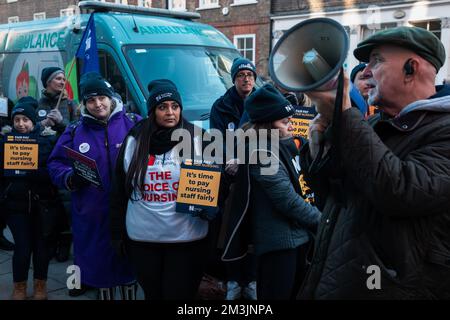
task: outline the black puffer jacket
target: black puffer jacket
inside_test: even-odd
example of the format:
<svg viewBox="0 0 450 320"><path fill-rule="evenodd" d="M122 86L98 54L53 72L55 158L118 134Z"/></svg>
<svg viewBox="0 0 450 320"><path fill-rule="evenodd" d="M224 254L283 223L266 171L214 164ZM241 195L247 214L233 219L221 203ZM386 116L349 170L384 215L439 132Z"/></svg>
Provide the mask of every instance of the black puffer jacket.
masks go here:
<svg viewBox="0 0 450 320"><path fill-rule="evenodd" d="M312 299L407 299L450 298L450 94L448 86L430 99L416 102L405 108L396 119L378 121L373 128L361 118L360 112L353 108L344 112L342 119L342 138L341 147L344 177L343 186L346 202L345 207L339 207L334 193L328 194L319 228L313 263L299 298ZM369 277L374 274L368 266L380 267L381 289L368 289L367 283L374 283ZM321 170L309 176L310 182L322 182L322 186L329 190L329 184L326 178L326 165ZM303 169L312 167L307 147L302 150Z"/></svg>

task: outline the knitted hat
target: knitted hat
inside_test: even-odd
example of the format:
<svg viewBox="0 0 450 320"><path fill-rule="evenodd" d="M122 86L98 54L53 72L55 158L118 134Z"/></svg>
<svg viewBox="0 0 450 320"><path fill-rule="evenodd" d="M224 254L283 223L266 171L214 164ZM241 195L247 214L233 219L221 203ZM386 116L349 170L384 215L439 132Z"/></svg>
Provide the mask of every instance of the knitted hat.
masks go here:
<svg viewBox="0 0 450 320"><path fill-rule="evenodd" d="M370 54L375 47L388 44L406 48L414 52L429 62L435 67L438 72L445 62L446 55L444 46L438 37L431 32L419 27L409 27L404 26L380 31L372 35L357 45L357 47L354 51L354 55L359 61L369 62Z"/></svg>
<svg viewBox="0 0 450 320"><path fill-rule="evenodd" d="M350 75L350 79L353 84L358 73L359 72L365 69L367 65L365 63L361 63L353 68Z"/></svg>
<svg viewBox="0 0 450 320"><path fill-rule="evenodd" d="M165 101L176 101L182 109L182 100L180 95L175 84L171 80L165 79L152 80L148 85L149 97L147 102L148 114L150 114L153 108L154 108L161 103Z"/></svg>
<svg viewBox="0 0 450 320"><path fill-rule="evenodd" d="M249 116L251 122L255 123L258 122L273 122L291 116L295 113L295 109L291 104L279 91L269 84L266 84L254 92L244 101L244 107Z"/></svg>
<svg viewBox="0 0 450 320"><path fill-rule="evenodd" d="M247 59L243 58L237 58L233 60L233 64L231 68L231 73L233 84L235 81L235 79L238 72L242 70L249 70L253 72L255 80L257 78L256 69L253 63Z"/></svg>
<svg viewBox="0 0 450 320"><path fill-rule="evenodd" d="M20 98L17 103L14 107L11 114L11 117L13 120L16 115L23 115L30 119L33 123L34 124L36 124L36 110L38 107L38 101L33 98L29 96L25 97Z"/></svg>
<svg viewBox="0 0 450 320"><path fill-rule="evenodd" d="M113 88L99 73L95 72L89 72L82 75L79 85L80 89L80 96L84 103L90 98L96 96L106 96L112 98L114 94Z"/></svg>
<svg viewBox="0 0 450 320"><path fill-rule="evenodd" d="M46 88L48 83L55 78L58 74L63 73L64 75L64 71L61 68L57 67L47 67L42 70L41 79L42 83L44 88Z"/></svg>

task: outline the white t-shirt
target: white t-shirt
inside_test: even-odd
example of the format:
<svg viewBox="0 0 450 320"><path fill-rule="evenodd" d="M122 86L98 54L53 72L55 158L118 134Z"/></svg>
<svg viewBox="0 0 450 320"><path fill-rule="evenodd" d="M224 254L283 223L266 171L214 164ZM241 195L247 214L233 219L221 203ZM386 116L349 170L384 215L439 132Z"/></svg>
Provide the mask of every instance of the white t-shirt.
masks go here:
<svg viewBox="0 0 450 320"><path fill-rule="evenodd" d="M133 240L139 241L169 243L176 242L185 242L197 240L204 238L207 234L208 230L208 222L198 217L194 217L189 214L183 213L179 213L175 212L178 186L180 175L180 162L176 151L173 149L164 154L154 156L150 154L144 186L144 196L142 197L139 190L134 190L132 199L140 199L135 201L128 200L126 219L126 225L128 236ZM126 148L124 158L124 169L127 173L136 145L136 141L134 137L129 137L126 142Z"/></svg>

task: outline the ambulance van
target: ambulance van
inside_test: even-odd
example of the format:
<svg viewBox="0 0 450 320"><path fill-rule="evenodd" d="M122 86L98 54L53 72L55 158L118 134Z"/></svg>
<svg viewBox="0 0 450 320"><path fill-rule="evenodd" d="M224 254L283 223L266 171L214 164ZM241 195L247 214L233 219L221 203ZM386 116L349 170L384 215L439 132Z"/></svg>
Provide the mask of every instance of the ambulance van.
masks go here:
<svg viewBox="0 0 450 320"><path fill-rule="evenodd" d="M220 32L211 26L194 22L200 15L195 13L146 8L95 1L84 1L79 3L80 8L94 12L97 45L99 56L100 72L113 86L128 108L145 116L147 114L146 101L148 94L147 84L153 79L166 78L175 82L182 95L184 117L205 128L208 127L209 112L214 101L224 93L232 84L230 73L232 62L235 58L240 56L233 44ZM83 61L74 58L90 15L86 14L77 14L71 17L50 19L10 24L0 26L0 96L5 96L16 102L20 97L30 95L39 99L43 88L40 78L41 72L45 67L54 66L64 67L67 75L73 63L73 70L68 78L68 94L74 99L78 99L78 82Z"/></svg>

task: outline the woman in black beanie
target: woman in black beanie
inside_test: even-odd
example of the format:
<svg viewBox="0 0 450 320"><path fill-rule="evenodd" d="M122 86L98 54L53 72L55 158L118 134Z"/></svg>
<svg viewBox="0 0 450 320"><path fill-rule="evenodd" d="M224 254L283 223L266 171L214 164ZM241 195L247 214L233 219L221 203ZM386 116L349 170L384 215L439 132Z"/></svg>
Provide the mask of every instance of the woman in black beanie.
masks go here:
<svg viewBox="0 0 450 320"><path fill-rule="evenodd" d="M207 218L176 212L177 193L180 174L180 163L185 154L179 157L177 145L179 141L172 141L172 135L176 129L185 129L191 139L191 153L198 157L203 148L200 137L196 136L195 132L203 133L199 128L194 132L194 126L182 117L182 102L181 97L174 83L166 79L152 81L149 85L148 112L148 118L142 121L133 128L123 143L116 166L114 188L111 199L112 229L112 238L118 251L128 255L135 270L138 281L144 291L146 300L194 299L196 295L207 259L208 245L207 238L209 223Z"/></svg>
<svg viewBox="0 0 450 320"><path fill-rule="evenodd" d="M320 211L308 203L300 196L301 190L299 179L300 171L297 145L292 138L293 129L290 120L294 112L292 105L272 85L266 84L247 98L244 107L251 120L243 126L244 131L255 130L259 141L266 139L272 143L266 148L251 149L247 144L246 149L250 164L241 165L236 177L236 185L231 195L232 207L230 221L228 228L226 245L222 259L226 261L237 260L246 255L252 249L258 258L257 281L257 300L280 299L284 300L294 298L305 273L307 246L311 232L317 227L321 216ZM261 156L269 157L277 163L263 164ZM279 131L279 139L274 139L275 130ZM273 172L263 170L275 165ZM277 154L275 143L279 145L279 154Z"/></svg>

